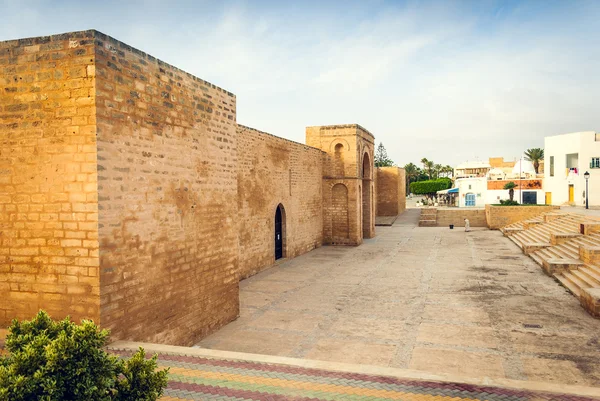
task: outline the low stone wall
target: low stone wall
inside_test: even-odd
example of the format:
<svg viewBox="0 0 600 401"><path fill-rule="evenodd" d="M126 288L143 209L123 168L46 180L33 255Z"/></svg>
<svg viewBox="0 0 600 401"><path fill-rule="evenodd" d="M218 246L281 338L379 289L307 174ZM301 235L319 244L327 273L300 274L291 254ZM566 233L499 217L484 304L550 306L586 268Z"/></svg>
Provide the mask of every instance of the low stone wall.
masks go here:
<svg viewBox="0 0 600 401"><path fill-rule="evenodd" d="M502 206L486 205L485 210L487 225L490 229L499 229L507 225L520 221L535 217L543 213L549 212L555 209L560 209L560 206L542 205L512 206Z"/></svg>
<svg viewBox="0 0 600 401"><path fill-rule="evenodd" d="M487 227L486 216L486 211L483 209L469 209L465 208L449 209L437 208L437 227L448 227L451 223L456 227L464 227L464 218L468 219L471 227Z"/></svg>

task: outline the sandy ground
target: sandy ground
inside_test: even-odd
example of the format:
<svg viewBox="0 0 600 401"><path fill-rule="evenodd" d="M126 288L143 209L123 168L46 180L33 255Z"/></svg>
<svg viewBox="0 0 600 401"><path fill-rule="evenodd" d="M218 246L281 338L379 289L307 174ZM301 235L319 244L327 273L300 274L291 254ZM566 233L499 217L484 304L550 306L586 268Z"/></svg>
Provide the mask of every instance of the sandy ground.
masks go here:
<svg viewBox="0 0 600 401"><path fill-rule="evenodd" d="M215 349L330 361L378 365L473 377L488 377L597 386L600 382L600 320L593 319L581 308L577 300L551 278L546 276L539 267L498 231L476 229L470 233L446 228L417 228L419 209L409 209L390 227L377 227L377 238L367 240L361 247L323 247L265 271L241 283L241 317L201 342L197 346Z"/></svg>

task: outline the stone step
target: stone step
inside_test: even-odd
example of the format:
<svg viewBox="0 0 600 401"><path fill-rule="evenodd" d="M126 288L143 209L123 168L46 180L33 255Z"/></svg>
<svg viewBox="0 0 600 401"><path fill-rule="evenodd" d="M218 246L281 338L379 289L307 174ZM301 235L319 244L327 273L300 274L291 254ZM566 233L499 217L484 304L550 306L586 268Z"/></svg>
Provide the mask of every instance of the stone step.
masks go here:
<svg viewBox="0 0 600 401"><path fill-rule="evenodd" d="M581 283L579 286L583 289L584 288L591 288L596 286L596 285L595 281L585 274L583 273L578 269L579 270L572 270L569 272L579 279Z"/></svg>
<svg viewBox="0 0 600 401"><path fill-rule="evenodd" d="M562 273L554 275L555 278L566 288L574 295L578 298L579 298L581 290L578 284L575 284L571 278L571 274L568 272L564 272L566 273Z"/></svg>
<svg viewBox="0 0 600 401"><path fill-rule="evenodd" d="M587 281L591 283L591 287L600 287L600 274L596 271L594 269L590 269L588 265L578 269L580 272L587 277Z"/></svg>

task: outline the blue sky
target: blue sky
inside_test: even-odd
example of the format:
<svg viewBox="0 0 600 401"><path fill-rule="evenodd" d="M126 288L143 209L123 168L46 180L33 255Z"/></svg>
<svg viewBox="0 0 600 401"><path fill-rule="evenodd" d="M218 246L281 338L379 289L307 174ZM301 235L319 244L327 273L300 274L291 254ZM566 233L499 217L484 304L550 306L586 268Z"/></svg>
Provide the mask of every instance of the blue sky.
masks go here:
<svg viewBox="0 0 600 401"><path fill-rule="evenodd" d="M386 145L390 157L400 166L426 157L444 165L493 156L518 157L523 149L543 146L543 136L600 128L600 1L370 1L97 1L0 1L0 40L44 35L94 28L237 94L237 122L303 143L305 125L360 123Z"/></svg>

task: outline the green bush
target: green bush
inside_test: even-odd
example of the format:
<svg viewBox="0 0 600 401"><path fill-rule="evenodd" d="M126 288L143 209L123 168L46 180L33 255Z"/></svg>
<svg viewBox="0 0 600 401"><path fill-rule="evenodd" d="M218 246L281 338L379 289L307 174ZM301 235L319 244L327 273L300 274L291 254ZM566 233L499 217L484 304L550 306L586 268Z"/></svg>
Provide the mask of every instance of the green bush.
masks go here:
<svg viewBox="0 0 600 401"><path fill-rule="evenodd" d="M500 205L503 206L515 206L520 204L517 201L509 199L505 200L500 200Z"/></svg>
<svg viewBox="0 0 600 401"><path fill-rule="evenodd" d="M433 194L438 191L448 189L452 187L452 180L448 178L441 178L434 180L422 181L414 182L410 184L410 192L414 194Z"/></svg>
<svg viewBox="0 0 600 401"><path fill-rule="evenodd" d="M40 311L32 321L12 321L6 340L6 348L9 353L6 357L0 356L0 401L9 401L42 400L47 401L70 400L131 401L136 400L153 401L159 398L167 384L167 370L156 372L156 356L146 361L144 352L142 348L130 359L125 361L108 354L102 349L107 343L109 335L108 330L101 330L91 321L83 321L81 326L71 322L69 318L55 322L44 311Z"/></svg>

